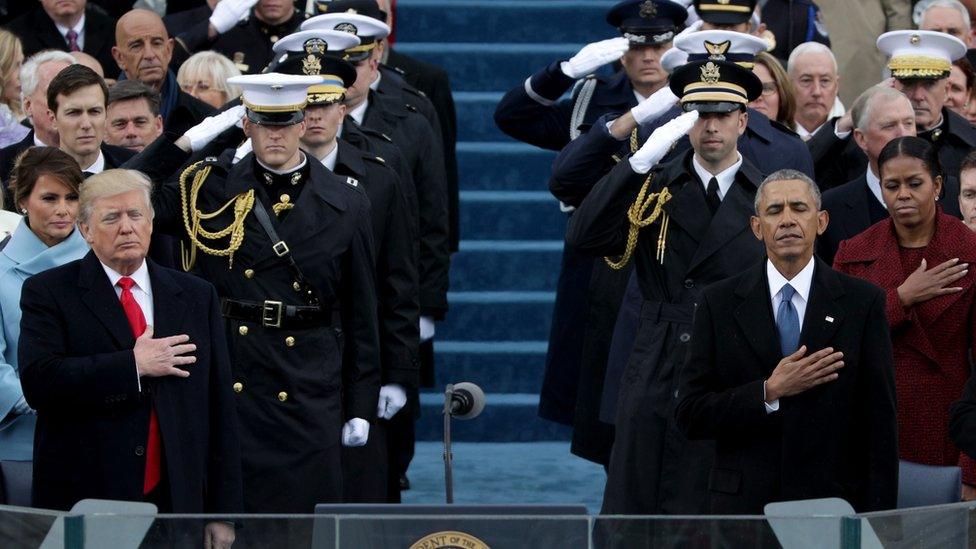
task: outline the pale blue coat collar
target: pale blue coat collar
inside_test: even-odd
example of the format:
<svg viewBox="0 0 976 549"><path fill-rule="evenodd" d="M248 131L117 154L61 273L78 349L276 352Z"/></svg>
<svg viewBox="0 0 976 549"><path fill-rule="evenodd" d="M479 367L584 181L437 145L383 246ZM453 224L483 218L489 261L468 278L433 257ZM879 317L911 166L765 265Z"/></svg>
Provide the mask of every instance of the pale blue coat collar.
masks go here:
<svg viewBox="0 0 976 549"><path fill-rule="evenodd" d="M77 227L73 231L70 236L57 245L48 247L39 239L27 225L25 220L21 220L4 249L2 253L12 264L9 268L29 276L83 257L87 252L89 248Z"/></svg>

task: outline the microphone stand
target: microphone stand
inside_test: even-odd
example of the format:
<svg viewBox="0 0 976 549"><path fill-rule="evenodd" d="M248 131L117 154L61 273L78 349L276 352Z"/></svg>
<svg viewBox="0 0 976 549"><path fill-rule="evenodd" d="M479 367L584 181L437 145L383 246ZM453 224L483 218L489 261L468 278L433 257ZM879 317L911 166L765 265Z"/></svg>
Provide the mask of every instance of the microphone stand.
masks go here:
<svg viewBox="0 0 976 549"><path fill-rule="evenodd" d="M443 457L445 469L445 478L446 504L453 504L453 483L451 441L451 420L452 416L451 411L452 396L454 391L454 384L447 384L445 391L445 397L443 414L444 416L444 448Z"/></svg>

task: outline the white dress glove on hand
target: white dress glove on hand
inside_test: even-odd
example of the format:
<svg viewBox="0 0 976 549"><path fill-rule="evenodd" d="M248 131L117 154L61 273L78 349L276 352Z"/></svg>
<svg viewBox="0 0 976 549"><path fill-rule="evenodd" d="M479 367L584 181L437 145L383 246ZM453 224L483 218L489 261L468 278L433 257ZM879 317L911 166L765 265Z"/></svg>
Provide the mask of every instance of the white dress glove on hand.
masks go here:
<svg viewBox="0 0 976 549"><path fill-rule="evenodd" d="M625 38L619 37L589 44L584 47L575 55L567 61L561 63L560 68L565 75L573 79L577 79L587 75L602 66L620 59L629 47L629 41Z"/></svg>
<svg viewBox="0 0 976 549"><path fill-rule="evenodd" d="M637 124L644 124L655 120L674 106L677 102L678 98L671 90L669 86L666 85L630 110Z"/></svg>
<svg viewBox="0 0 976 549"><path fill-rule="evenodd" d="M403 408L407 400L407 394L403 387L397 384L389 384L381 387L379 394L379 398L377 408L377 417L384 419L389 420Z"/></svg>
<svg viewBox="0 0 976 549"><path fill-rule="evenodd" d="M434 337L436 332L433 318L428 316L421 316L419 321L420 339L421 342L426 342Z"/></svg>
<svg viewBox="0 0 976 549"><path fill-rule="evenodd" d="M691 33L699 31L702 27L705 21L698 19L688 25L685 29L678 33L674 38L675 40L681 37Z"/></svg>
<svg viewBox="0 0 976 549"><path fill-rule="evenodd" d="M675 142L688 133L698 119L699 115L698 111L690 111L683 114L656 129L638 151L631 156L629 160L632 169L638 173L645 174L665 156Z"/></svg>
<svg viewBox="0 0 976 549"><path fill-rule="evenodd" d="M245 107L242 105L238 105L218 114L206 118L198 124L185 132L184 135L188 140L192 151L196 152L200 150L208 144L222 132L234 126L241 121L245 113Z"/></svg>
<svg viewBox="0 0 976 549"><path fill-rule="evenodd" d="M240 145L235 151L234 158L233 156L232 164L235 164L244 158L248 154L253 150L252 142L249 137L245 142Z"/></svg>
<svg viewBox="0 0 976 549"><path fill-rule="evenodd" d="M345 423L342 428L342 445L348 447L357 447L365 445L367 443L370 425L366 420L359 418L352 418Z"/></svg>
<svg viewBox="0 0 976 549"><path fill-rule="evenodd" d="M251 9L259 0L221 0L215 7L209 19L210 23L219 34L223 34L235 26L237 22L249 15Z"/></svg>

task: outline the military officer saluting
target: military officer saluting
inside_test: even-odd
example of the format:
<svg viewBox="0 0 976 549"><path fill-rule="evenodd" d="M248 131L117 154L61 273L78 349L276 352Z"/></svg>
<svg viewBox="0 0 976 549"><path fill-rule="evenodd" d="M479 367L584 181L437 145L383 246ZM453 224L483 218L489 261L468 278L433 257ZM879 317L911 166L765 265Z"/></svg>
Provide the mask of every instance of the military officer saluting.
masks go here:
<svg viewBox="0 0 976 549"><path fill-rule="evenodd" d="M609 112L623 113L667 84L667 75L660 65L661 55L671 47L671 42L687 17L687 10L679 4L666 0L625 0L612 7L607 16L607 23L619 29L622 36L589 44L568 60L559 60L531 76L522 84L509 91L498 104L494 117L498 127L513 138L545 149L559 150L579 134L580 126L592 124L598 117ZM623 67L609 78L590 75L602 66L619 60ZM558 101L560 97L576 85L571 100Z"/></svg>
<svg viewBox="0 0 976 549"><path fill-rule="evenodd" d="M635 153L622 161L596 185L570 219L567 243L593 255L611 256L617 265L633 259L643 303L634 349L621 382L614 442L602 512L609 514L704 514L707 479L712 460L712 448L706 443L687 441L673 423L678 375L691 339L690 333L694 307L704 285L732 276L758 261L765 251L748 229L755 194L762 178L758 170L737 149L737 140L747 127L746 105L761 94L761 82L751 71L731 62L710 59L689 63L673 73L669 84L685 113L657 129ZM674 143L688 133L692 148L668 162L660 163Z"/></svg>
<svg viewBox="0 0 976 549"><path fill-rule="evenodd" d="M316 503L342 500L340 447L366 444L370 419L375 415L380 381L370 202L356 180L335 175L298 148L306 127L304 116L308 86L323 83L323 77L270 74L235 77L230 82L243 87L244 133L253 141L253 152L232 165L233 150L190 166L176 181L162 186L154 195L157 228L182 237L188 244L184 265L216 285L227 324L242 443L245 507L248 513L311 513Z"/></svg>

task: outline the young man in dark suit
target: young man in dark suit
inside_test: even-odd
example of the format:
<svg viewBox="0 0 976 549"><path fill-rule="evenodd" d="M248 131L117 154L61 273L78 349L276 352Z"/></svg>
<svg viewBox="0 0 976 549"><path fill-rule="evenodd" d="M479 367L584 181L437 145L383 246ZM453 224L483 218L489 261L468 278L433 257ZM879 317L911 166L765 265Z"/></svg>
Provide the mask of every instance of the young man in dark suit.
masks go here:
<svg viewBox="0 0 976 549"><path fill-rule="evenodd" d="M218 297L213 286L197 277L162 267L146 259L154 218L150 200L152 184L142 173L126 170L110 170L86 179L80 198L79 229L93 250L84 258L36 275L25 282L21 300L23 312L20 354L21 376L25 397L38 416L34 450L33 503L39 507L66 510L82 499L95 498L153 502L164 513L235 514L243 512L240 451L236 410L233 398L230 362ZM229 547L234 538L233 525L214 521L205 526L206 547Z"/></svg>
<svg viewBox="0 0 976 549"><path fill-rule="evenodd" d="M814 239L827 228L828 214L821 210L819 190L812 180L795 170L781 170L769 176L758 189L751 226L756 238L765 244L767 259L736 276L706 287L697 304L689 354L680 378L676 423L690 439L708 439L716 441L715 462L708 479L709 512L715 514L761 514L767 502L832 497L846 498L859 513L894 508L897 499L898 457L892 348L885 313L885 293L869 283L837 273L813 256Z"/></svg>

